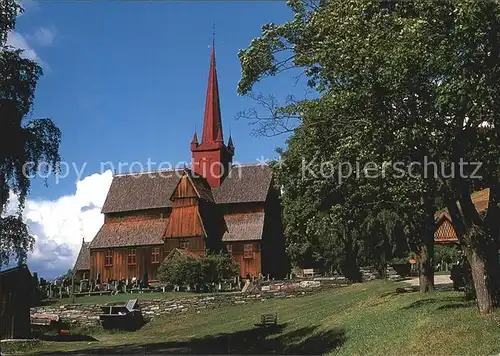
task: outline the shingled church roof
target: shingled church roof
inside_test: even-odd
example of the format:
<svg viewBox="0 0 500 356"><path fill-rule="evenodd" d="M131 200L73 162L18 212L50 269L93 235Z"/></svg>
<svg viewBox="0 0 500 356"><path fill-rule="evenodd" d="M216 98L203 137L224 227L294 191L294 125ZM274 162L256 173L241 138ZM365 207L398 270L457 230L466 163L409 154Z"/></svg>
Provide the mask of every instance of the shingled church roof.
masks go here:
<svg viewBox="0 0 500 356"><path fill-rule="evenodd" d="M220 187L213 189L214 197L218 205L219 204L243 203L256 202L262 202L266 201L272 179L272 171L270 167L266 165L234 165L229 174Z"/></svg>
<svg viewBox="0 0 500 356"><path fill-rule="evenodd" d="M125 247L138 246L161 244L164 243L162 239L167 227L168 219L143 219L145 220L114 222L105 222L91 243L89 248L107 248L121 246Z"/></svg>
<svg viewBox="0 0 500 356"><path fill-rule="evenodd" d="M83 242L79 254L78 252L78 257L76 259L75 266L73 267L73 271L75 272L80 271L84 271L90 269L90 252L89 248L90 242Z"/></svg>
<svg viewBox="0 0 500 356"><path fill-rule="evenodd" d="M260 240L262 239L265 215L264 213L243 213L239 214L229 214L224 216L228 230L223 236L222 240L227 242L231 241Z"/></svg>
<svg viewBox="0 0 500 356"><path fill-rule="evenodd" d="M181 175L181 170L172 170L168 171L160 171L136 174L132 174L118 175L114 176L104 204L102 209L102 213L109 213L149 209L167 207L171 207L172 203L170 197L176 187Z"/></svg>
<svg viewBox="0 0 500 356"><path fill-rule="evenodd" d="M110 213L171 207L172 203L170 198L177 185L179 180L182 175L181 170L172 170L170 171L160 171L137 174L116 175L112 182L102 209L102 213ZM193 182L200 193L201 197L209 201L213 199L219 204L262 202L266 201L272 178L272 170L266 165L235 165L220 187L212 189L213 197L208 191L208 185L203 178L194 178Z"/></svg>
<svg viewBox="0 0 500 356"><path fill-rule="evenodd" d="M90 268L90 249L89 251L90 242L83 242L76 261L73 270L75 272L83 270L89 270Z"/></svg>

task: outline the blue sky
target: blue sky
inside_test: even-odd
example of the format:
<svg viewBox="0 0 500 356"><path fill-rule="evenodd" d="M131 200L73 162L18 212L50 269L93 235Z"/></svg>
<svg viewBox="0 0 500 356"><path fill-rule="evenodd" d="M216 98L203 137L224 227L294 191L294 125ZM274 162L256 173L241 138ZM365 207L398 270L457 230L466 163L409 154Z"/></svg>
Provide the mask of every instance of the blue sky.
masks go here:
<svg viewBox="0 0 500 356"><path fill-rule="evenodd" d="M216 49L224 133L227 140L230 127L236 148L235 161L242 163L256 163L259 157L274 158L276 147L284 144L285 137L266 138L252 136L248 122L234 120L238 111L255 105L251 100L237 96L236 87L241 74L237 51L247 47L252 39L258 36L262 25L269 22L282 23L291 19L292 15L285 2L223 2L69 1L24 1L26 12L19 17L16 32L11 34L10 43L26 49L26 55L40 62L45 72L37 89L33 117L51 117L62 131L61 159L84 170L80 180L75 172L58 182L51 175L46 188L41 179L35 179L25 214L26 219L36 237L36 247L30 258L31 268L48 277L57 275L73 265L82 239L91 240L102 223L101 207L111 180L111 172L101 172L101 162L153 162L169 161L173 164L190 160L189 144L195 127L201 132L212 38L212 24L216 23ZM256 92L271 93L280 98L293 93L299 98L305 95L304 85L296 86L292 75L284 75L264 81L254 88Z"/></svg>
<svg viewBox="0 0 500 356"><path fill-rule="evenodd" d="M100 171L100 162L123 162L170 161L174 163L190 159L189 144L194 128L201 129L212 36L212 24L216 22L216 48L224 129L226 138L230 127L236 146L236 161L248 163L253 162L260 156L273 157L276 146L283 144L284 137L273 138L253 137L248 122L234 120L237 111L255 105L248 99L237 96L236 87L241 74L237 51L246 48L252 39L259 35L262 24L272 22L281 23L291 18L291 13L284 2L105 2L51 2L28 3L26 12L18 21L18 31L29 36L43 28L53 32L53 40L42 45L35 40L30 43L43 63L46 73L39 83L33 115L37 117L47 116L52 118L63 132L61 152L64 161L76 163L78 167L87 162L85 173L90 174ZM56 185L54 179L49 179L49 187L45 188L40 181L34 183L33 198L53 199L74 190L76 174ZM285 76L266 81L255 89L282 97L287 94L300 92L292 78Z"/></svg>

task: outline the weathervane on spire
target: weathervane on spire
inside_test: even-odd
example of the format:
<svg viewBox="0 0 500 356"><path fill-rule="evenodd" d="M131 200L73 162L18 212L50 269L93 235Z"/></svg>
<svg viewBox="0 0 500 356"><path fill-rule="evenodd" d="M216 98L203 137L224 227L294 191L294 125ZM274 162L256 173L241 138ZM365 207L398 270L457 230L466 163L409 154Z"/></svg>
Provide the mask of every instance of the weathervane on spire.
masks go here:
<svg viewBox="0 0 500 356"><path fill-rule="evenodd" d="M215 33L216 35L215 28L215 23L213 23L213 31L212 44L212 48L216 47L215 46Z"/></svg>
<svg viewBox="0 0 500 356"><path fill-rule="evenodd" d="M215 23L216 22L212 23L212 49L216 48L215 47ZM211 46L207 47L210 48L210 47Z"/></svg>

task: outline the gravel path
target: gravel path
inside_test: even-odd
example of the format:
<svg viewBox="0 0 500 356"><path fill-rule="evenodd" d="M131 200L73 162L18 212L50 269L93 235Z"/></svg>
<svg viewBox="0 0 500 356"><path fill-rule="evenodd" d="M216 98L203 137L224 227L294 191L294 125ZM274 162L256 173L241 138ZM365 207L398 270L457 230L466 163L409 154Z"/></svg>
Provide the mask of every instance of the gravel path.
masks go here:
<svg viewBox="0 0 500 356"><path fill-rule="evenodd" d="M450 278L450 275L436 275L434 278L435 287L436 289L445 290L451 290L453 286L453 283ZM404 281L412 286L418 286L419 284L419 277Z"/></svg>

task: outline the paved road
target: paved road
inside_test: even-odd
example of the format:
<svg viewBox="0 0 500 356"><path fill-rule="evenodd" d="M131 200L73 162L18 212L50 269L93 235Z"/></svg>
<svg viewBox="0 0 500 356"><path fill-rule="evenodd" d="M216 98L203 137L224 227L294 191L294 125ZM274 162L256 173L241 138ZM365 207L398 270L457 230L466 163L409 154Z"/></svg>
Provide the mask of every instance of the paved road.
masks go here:
<svg viewBox="0 0 500 356"><path fill-rule="evenodd" d="M453 286L453 284L450 278L450 275L436 275L434 278L435 288L438 289L447 290L451 290ZM418 286L419 284L419 277L404 281L412 286Z"/></svg>

